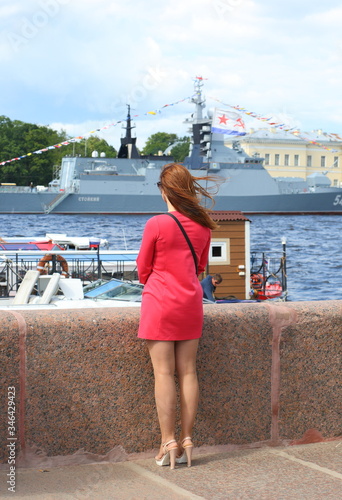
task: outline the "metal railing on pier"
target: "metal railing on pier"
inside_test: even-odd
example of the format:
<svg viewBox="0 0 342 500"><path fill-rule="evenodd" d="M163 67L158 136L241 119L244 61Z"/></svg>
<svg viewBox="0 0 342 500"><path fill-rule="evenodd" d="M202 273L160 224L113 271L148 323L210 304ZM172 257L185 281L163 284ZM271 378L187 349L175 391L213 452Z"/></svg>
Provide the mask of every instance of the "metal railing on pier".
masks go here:
<svg viewBox="0 0 342 500"><path fill-rule="evenodd" d="M107 279L116 278L130 280L137 280L136 264L137 251L113 251L107 250L101 251L100 249L91 251L51 251L47 252L37 251L20 251L14 252L0 251L0 296L7 297L16 293L27 271L37 269L43 274L51 274L55 272L61 272L65 277L80 278L85 285L98 279Z"/></svg>
<svg viewBox="0 0 342 500"><path fill-rule="evenodd" d="M287 301L288 294L287 285L286 252L286 241L283 241L283 250L281 254L259 252L261 253L253 252L251 254L251 279L251 296L262 300L278 298L280 300Z"/></svg>

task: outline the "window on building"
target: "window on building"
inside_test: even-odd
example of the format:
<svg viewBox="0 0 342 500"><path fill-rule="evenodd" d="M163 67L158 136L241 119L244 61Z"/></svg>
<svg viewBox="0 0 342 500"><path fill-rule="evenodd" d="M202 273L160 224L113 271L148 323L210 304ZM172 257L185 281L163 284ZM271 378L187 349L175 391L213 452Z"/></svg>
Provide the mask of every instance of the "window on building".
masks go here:
<svg viewBox="0 0 342 500"><path fill-rule="evenodd" d="M326 163L326 158L325 156L321 156L321 167L325 167Z"/></svg>
<svg viewBox="0 0 342 500"><path fill-rule="evenodd" d="M289 154L285 154L284 157L284 164L285 166L289 166Z"/></svg>
<svg viewBox="0 0 342 500"><path fill-rule="evenodd" d="M212 238L211 241L209 253L209 263L212 265L230 265L230 238L222 239Z"/></svg>
<svg viewBox="0 0 342 500"><path fill-rule="evenodd" d="M312 157L313 156L309 155L307 157L307 165L308 167L312 167Z"/></svg>
<svg viewBox="0 0 342 500"><path fill-rule="evenodd" d="M338 180L336 179L333 180L333 185L334 187L338 187Z"/></svg>
<svg viewBox="0 0 342 500"><path fill-rule="evenodd" d="M333 167L338 168L339 164L339 159L336 155L334 158L334 160Z"/></svg>
<svg viewBox="0 0 342 500"><path fill-rule="evenodd" d="M299 155L294 155L294 164L295 166L299 166Z"/></svg>
<svg viewBox="0 0 342 500"><path fill-rule="evenodd" d="M269 156L269 154L265 154L265 165L269 165L270 154Z"/></svg>
<svg viewBox="0 0 342 500"><path fill-rule="evenodd" d="M278 166L279 166L279 160L280 156L279 154L275 154L275 165Z"/></svg>

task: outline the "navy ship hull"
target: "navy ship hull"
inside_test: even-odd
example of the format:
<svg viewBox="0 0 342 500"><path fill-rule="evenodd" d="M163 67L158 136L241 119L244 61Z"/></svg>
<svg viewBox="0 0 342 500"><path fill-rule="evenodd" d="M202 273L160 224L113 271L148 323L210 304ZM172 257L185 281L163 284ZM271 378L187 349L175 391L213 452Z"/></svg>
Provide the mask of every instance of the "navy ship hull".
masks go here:
<svg viewBox="0 0 342 500"><path fill-rule="evenodd" d="M342 214L342 197L337 191L328 193L312 193L269 195L265 197L260 195L250 196L216 196L214 209L232 211L239 210L246 214ZM158 192L154 195L117 194L87 195L71 194L49 213L70 215L79 214L155 214L165 212L166 206ZM19 193L15 194L3 193L0 196L0 214L45 214L45 208L56 196L48 192L44 195Z"/></svg>

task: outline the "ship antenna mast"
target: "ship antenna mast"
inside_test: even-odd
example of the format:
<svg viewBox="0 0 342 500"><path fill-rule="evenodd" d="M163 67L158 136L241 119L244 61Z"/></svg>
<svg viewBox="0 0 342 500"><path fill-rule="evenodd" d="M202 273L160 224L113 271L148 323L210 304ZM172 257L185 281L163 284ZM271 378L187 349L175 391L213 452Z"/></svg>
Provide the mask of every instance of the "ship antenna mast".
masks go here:
<svg viewBox="0 0 342 500"><path fill-rule="evenodd" d="M205 97L202 95L203 79L202 77L196 77L195 81L194 82L194 94L191 99L190 102L194 103L195 105L195 112L193 116L193 121L194 123L198 123L203 120L203 115L202 111L205 107L206 106L205 102Z"/></svg>
<svg viewBox="0 0 342 500"><path fill-rule="evenodd" d="M121 145L118 154L118 158L123 158L136 159L140 157L139 153L136 146L136 137L132 137L131 131L135 126L131 124L130 106L131 105L127 104L128 111L127 112L126 126L125 128L126 132L125 137L121 138Z"/></svg>
<svg viewBox="0 0 342 500"><path fill-rule="evenodd" d="M133 125L132 127L131 123L130 106L131 105L127 104L127 108L128 108L127 112L126 127L126 138L128 142L129 140L128 144L131 140L132 138L131 130L136 127Z"/></svg>

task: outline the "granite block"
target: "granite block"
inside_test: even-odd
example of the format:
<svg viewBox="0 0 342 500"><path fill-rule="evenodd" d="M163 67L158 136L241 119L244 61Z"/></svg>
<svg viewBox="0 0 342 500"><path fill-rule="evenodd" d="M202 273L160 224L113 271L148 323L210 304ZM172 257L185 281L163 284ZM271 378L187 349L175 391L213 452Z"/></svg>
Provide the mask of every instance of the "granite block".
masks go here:
<svg viewBox="0 0 342 500"><path fill-rule="evenodd" d="M1 389L0 394L0 463L7 462L9 455L9 451L8 447L11 429L9 431L10 424L14 423L16 441L18 440L19 418L19 410L21 398L20 391L20 349L21 343L18 321L14 315L5 313L0 315L0 385ZM19 442L14 442L17 452L19 449Z"/></svg>
<svg viewBox="0 0 342 500"><path fill-rule="evenodd" d="M341 357L342 335L342 301L327 301L325 302L300 302L286 305L290 309L295 309L298 316L298 324L285 329L282 335L280 352L281 364L280 415L280 434L283 439L300 439L309 429L315 429L323 436L337 436L342 434L342 385L341 374L342 370Z"/></svg>
<svg viewBox="0 0 342 500"><path fill-rule="evenodd" d="M230 443L241 444L269 439L270 417L270 370L271 366L270 347L271 329L268 323L268 311L263 307L259 308L252 304L224 304L207 306L203 332L198 359L198 369L201 394L197 423L194 437L199 444L223 444Z"/></svg>

